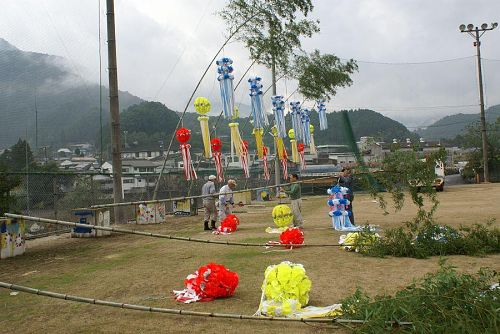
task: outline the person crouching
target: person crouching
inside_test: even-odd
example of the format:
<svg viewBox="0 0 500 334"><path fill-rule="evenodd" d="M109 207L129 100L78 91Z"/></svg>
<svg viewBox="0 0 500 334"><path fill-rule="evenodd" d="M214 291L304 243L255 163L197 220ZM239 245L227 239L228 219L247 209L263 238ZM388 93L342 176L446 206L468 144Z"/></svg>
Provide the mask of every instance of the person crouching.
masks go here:
<svg viewBox="0 0 500 334"><path fill-rule="evenodd" d="M226 216L232 213L232 207L234 206L233 191L236 187L236 180L230 179L227 184L222 187L219 192L219 217L220 221L225 220Z"/></svg>

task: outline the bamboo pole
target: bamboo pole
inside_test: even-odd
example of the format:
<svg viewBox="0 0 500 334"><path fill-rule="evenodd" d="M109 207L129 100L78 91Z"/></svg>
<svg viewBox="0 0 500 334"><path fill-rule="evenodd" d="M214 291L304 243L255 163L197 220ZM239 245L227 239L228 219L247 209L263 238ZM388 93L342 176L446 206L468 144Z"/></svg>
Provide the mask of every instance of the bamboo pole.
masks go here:
<svg viewBox="0 0 500 334"><path fill-rule="evenodd" d="M330 318L296 318L274 317L257 316L249 315L208 312L191 311L178 309L159 308L140 305L116 302L58 293L4 282L0 282L0 287L3 288L37 295L83 303L127 309L157 313L162 313L178 315L193 316L197 316L246 320L252 320L271 321L311 323L344 324L364 324L365 320ZM412 322L400 322L388 321L387 324L396 324L401 326L412 325Z"/></svg>
<svg viewBox="0 0 500 334"><path fill-rule="evenodd" d="M164 202L179 201L183 200L200 198L216 196L220 195L220 193L214 193L216 194L203 195L189 196L185 196L173 198L156 200L140 201L124 202L118 203L104 204L91 206L91 208L109 208L119 206L137 205L144 204L162 203ZM303 183L305 184L313 182L317 180L328 179L333 176L325 176L322 177L294 182L295 183ZM233 191L233 193L239 193L269 188L269 186L261 186L263 187L258 187L240 190ZM293 183L283 183L279 185L281 186L291 185Z"/></svg>
<svg viewBox="0 0 500 334"><path fill-rule="evenodd" d="M81 227L91 229L108 231L118 233L138 235L159 238L183 241L203 243L214 244L239 246L256 247L284 247L289 246L297 248L304 247L328 247L351 246L355 245L325 244L278 244L256 243L250 243L236 242L202 239L187 237L183 237L147 232L129 230L120 228L100 226L70 222L45 218L21 215L17 214L6 213L5 216L10 218L21 219L43 223L57 224L74 227Z"/></svg>

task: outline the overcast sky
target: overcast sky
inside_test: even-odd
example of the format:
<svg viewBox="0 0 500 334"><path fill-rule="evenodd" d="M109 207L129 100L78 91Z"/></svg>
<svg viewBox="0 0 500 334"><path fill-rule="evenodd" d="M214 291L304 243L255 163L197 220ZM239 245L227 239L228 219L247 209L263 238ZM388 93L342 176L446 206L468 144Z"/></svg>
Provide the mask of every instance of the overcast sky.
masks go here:
<svg viewBox="0 0 500 334"><path fill-rule="evenodd" d="M459 24L500 22L500 0L316 0L312 17L320 20L321 32L302 44L307 51L317 49L325 53L333 53L339 57L358 60L359 72L353 76L354 85L338 91L337 95L328 105L329 110L369 108L411 126L430 124L443 116L454 113L479 113L475 52L472 37L458 31ZM206 66L225 40L225 25L214 13L224 7L225 0L115 0L118 52L119 88L148 100L158 100L175 110L182 110ZM97 82L99 73L98 38L98 21L100 12L103 54L103 68L107 67L105 9L104 0L99 11L98 0L1 0L0 15L0 36L22 50L53 54L68 58L84 79ZM487 106L500 104L500 27L482 36L482 56L486 59L483 64ZM247 52L239 42L233 42L225 48L224 55L233 58L237 81L251 63ZM198 95L205 96L215 101L219 98L214 66L201 85ZM278 85L278 94L291 94L297 86L292 80L281 80ZM255 67L249 72L263 77L265 86L269 85L269 71L262 67ZM246 84L236 94L237 102L249 104ZM102 78L107 83L106 71Z"/></svg>

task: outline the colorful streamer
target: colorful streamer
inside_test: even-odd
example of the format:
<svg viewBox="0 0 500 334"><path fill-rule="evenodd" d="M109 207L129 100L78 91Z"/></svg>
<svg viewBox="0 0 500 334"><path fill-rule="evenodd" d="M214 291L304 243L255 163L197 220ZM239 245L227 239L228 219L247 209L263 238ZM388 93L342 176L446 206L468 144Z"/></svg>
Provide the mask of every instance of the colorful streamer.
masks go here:
<svg viewBox="0 0 500 334"><path fill-rule="evenodd" d="M232 65L233 61L229 58L225 57L221 59L216 61L218 74L217 80L219 81L220 86L221 100L224 114L227 119L233 119L235 118L233 84L234 76L232 75L233 69Z"/></svg>
<svg viewBox="0 0 500 334"><path fill-rule="evenodd" d="M328 124L326 114L326 107L325 100L317 100L316 102L318 110L320 126L320 130L325 130L328 128Z"/></svg>
<svg viewBox="0 0 500 334"><path fill-rule="evenodd" d="M305 145L309 146L311 141L310 136L310 118L309 116L310 110L305 108L301 110L300 118L301 120L301 138Z"/></svg>
<svg viewBox="0 0 500 334"><path fill-rule="evenodd" d="M254 128L263 128L269 124L264 108L263 103L263 94L262 89L263 85L260 83L261 79L260 77L252 77L247 80L250 84L250 91L251 103L252 115L254 123Z"/></svg>
<svg viewBox="0 0 500 334"><path fill-rule="evenodd" d="M187 143L190 139L191 131L186 128L179 128L176 133L176 138L180 143L180 147L181 153L183 160L183 167L186 180L197 180L197 175L193 165L190 153L190 149L191 145Z"/></svg>
<svg viewBox="0 0 500 334"><path fill-rule="evenodd" d="M263 155L262 160L263 160L264 178L266 180L270 180L270 172L269 172L267 156L268 152L268 148L265 146L263 146Z"/></svg>
<svg viewBox="0 0 500 334"><path fill-rule="evenodd" d="M233 122L229 124L231 135L231 145L233 145L235 151L239 158L241 166L243 169L246 178L249 178L249 169L248 146L248 142L242 140L239 130L239 123Z"/></svg>
<svg viewBox="0 0 500 334"><path fill-rule="evenodd" d="M222 143L220 139L216 137L211 140L211 143L212 155L214 159L216 170L217 181L219 182L223 182L224 180L223 168L221 158L221 153Z"/></svg>
<svg viewBox="0 0 500 334"><path fill-rule="evenodd" d="M272 133L275 141L277 153L277 155L276 159L280 160L283 172L283 179L286 180L288 179L287 162L287 153L284 145L283 138L278 136L278 131L276 126L273 126L271 130Z"/></svg>
<svg viewBox="0 0 500 334"><path fill-rule="evenodd" d="M252 133L255 137L257 152L259 159L263 159L264 154L263 151L264 145L263 141L263 137L264 129L262 128L254 128Z"/></svg>
<svg viewBox="0 0 500 334"><path fill-rule="evenodd" d="M300 107L301 103L296 101L294 102L290 102L290 114L292 126L292 128L294 131L295 139L298 141L302 140L302 136L301 117L301 111Z"/></svg>
<svg viewBox="0 0 500 334"><path fill-rule="evenodd" d="M286 128L285 124L284 111L285 103L283 100L283 96L279 96L277 95L271 97L272 101L274 117L275 117L275 125L277 129L277 133L278 137L283 138L287 137L286 136Z"/></svg>

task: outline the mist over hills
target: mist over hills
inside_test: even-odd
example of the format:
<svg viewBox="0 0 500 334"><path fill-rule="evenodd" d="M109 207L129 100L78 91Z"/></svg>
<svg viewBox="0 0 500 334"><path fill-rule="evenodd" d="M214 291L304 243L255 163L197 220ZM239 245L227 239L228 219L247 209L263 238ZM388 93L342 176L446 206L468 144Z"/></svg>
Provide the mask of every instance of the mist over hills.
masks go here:
<svg viewBox="0 0 500 334"><path fill-rule="evenodd" d="M51 145L57 145L68 142L85 141L94 141L98 134L100 121L99 112L99 84L87 82L72 70L70 65L64 58L45 54L23 51L18 49L1 38L0 40L0 149L8 147L16 142L19 137L27 138L33 145L35 141L35 124L38 117L38 146ZM120 92L120 106L122 110L143 100L126 92ZM106 124L109 120L108 90L103 86L102 93L102 107L103 123Z"/></svg>
<svg viewBox="0 0 500 334"><path fill-rule="evenodd" d="M423 138L432 140L445 139L453 139L458 135L463 134L467 127L468 126L480 121L480 114L463 114L463 113L446 116L424 129L417 130L417 133ZM495 105L485 110L485 118L487 123L493 123L500 115L500 105Z"/></svg>
<svg viewBox="0 0 500 334"><path fill-rule="evenodd" d="M99 85L85 80L79 75L78 70L62 57L20 50L0 38L0 126L0 149L8 147L15 143L20 137L27 138L34 148L36 129L38 129L38 147L49 146L55 147L78 142L89 142L97 144L100 132ZM154 104L155 113L170 112L168 117L145 112L149 108L146 104L135 109L122 119L122 130L128 131L131 139L134 132L141 132L140 138L156 142L170 136L174 121L180 115L161 104ZM382 141L390 141L394 138L402 139L416 136L402 124L371 110L348 111L355 136L373 136ZM345 139L344 127L339 113L328 113L329 129L325 131L319 131L317 112L311 112L311 123L318 127L315 134L316 144L331 144L342 143ZM252 126L249 121L250 106L246 104L238 104L240 112L242 135L250 139ZM109 136L109 108L107 87L102 87L102 120L104 136ZM127 92L120 91L120 108L122 112L130 107L146 101ZM141 123L156 122L155 129L165 129L163 133L158 132L156 136L151 136L146 127L139 131L137 119L141 119ZM195 132L199 127L195 113L188 112L185 119L185 126L192 127ZM221 109L221 105L217 98L212 99L211 123L215 121ZM227 121L223 120L216 134L223 136L228 135ZM131 114L136 121L129 119ZM102 80L107 83L107 77Z"/></svg>

